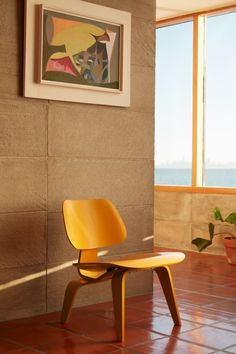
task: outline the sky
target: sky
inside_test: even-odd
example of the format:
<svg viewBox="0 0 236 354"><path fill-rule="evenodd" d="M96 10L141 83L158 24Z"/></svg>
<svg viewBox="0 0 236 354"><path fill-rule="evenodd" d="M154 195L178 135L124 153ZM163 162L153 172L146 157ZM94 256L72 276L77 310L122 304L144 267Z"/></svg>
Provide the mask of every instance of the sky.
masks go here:
<svg viewBox="0 0 236 354"><path fill-rule="evenodd" d="M157 30L156 51L156 108L155 151L156 165L166 167L191 167L192 141L192 50L193 25L191 21L182 24L165 27ZM227 167L236 168L236 160L235 156L236 144L235 134L236 130L236 100L235 96L236 90L236 12L228 14L208 17L206 27L205 85L205 155L206 167Z"/></svg>

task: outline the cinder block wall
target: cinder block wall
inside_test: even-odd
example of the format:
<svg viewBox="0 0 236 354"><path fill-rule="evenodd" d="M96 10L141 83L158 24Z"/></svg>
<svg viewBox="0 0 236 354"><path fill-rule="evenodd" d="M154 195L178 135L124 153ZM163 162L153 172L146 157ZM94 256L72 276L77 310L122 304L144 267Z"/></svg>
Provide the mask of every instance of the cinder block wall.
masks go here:
<svg viewBox="0 0 236 354"><path fill-rule="evenodd" d="M216 207L219 207L222 212L223 217L225 217L232 212L236 212L236 199L234 195L210 194L163 192L155 191L155 201L154 205L155 215L155 245L173 248L198 251L195 246L190 243L194 238L199 237L209 238L208 229L208 222L215 222L211 211ZM224 248L221 235L214 238L214 243L203 252L215 254L225 254ZM236 233L236 228L229 226L232 232ZM227 231L228 227L224 226L222 230Z"/></svg>
<svg viewBox="0 0 236 354"><path fill-rule="evenodd" d="M23 0L1 0L0 5L1 20L0 26L0 180L0 321L43 313L61 309L65 286L70 279L76 276L76 270L66 266L78 256L67 241L62 220L61 207L63 200L67 198L109 198L117 205L126 223L128 231L128 239L126 243L115 248L113 254L152 250L153 242L142 240L153 233L153 172L154 58L155 54L154 41L155 0L95 0L90 2L132 12L131 107L123 108L22 98L23 62ZM110 285L105 283L90 289L82 289L77 305L82 305L111 299ZM127 291L128 295L149 292L152 288L151 273L132 274Z"/></svg>

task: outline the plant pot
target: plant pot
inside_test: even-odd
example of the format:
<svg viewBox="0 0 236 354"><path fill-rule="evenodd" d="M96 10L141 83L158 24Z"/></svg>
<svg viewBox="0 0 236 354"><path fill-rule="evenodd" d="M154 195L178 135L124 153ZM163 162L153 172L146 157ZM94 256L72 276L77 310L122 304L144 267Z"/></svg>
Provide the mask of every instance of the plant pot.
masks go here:
<svg viewBox="0 0 236 354"><path fill-rule="evenodd" d="M227 259L230 264L235 265L236 265L236 238L233 238L229 236L225 237L223 237L223 242L225 247Z"/></svg>

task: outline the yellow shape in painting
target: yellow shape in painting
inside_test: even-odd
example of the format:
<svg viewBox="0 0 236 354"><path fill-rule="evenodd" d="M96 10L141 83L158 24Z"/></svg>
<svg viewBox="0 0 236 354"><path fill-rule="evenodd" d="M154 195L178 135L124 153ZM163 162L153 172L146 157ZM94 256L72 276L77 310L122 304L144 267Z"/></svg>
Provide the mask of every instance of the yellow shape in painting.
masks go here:
<svg viewBox="0 0 236 354"><path fill-rule="evenodd" d="M93 35L98 36L104 34L105 30L97 26L91 24L81 23L81 22L76 25L72 25L65 27L59 32L55 33L50 44L55 45L65 45L66 49L66 54L72 59L73 55L82 51L85 51L95 43L96 41ZM59 53L55 53L50 57L53 59L59 59L65 56L65 53L61 53L57 52ZM69 21L72 22L74 21Z"/></svg>

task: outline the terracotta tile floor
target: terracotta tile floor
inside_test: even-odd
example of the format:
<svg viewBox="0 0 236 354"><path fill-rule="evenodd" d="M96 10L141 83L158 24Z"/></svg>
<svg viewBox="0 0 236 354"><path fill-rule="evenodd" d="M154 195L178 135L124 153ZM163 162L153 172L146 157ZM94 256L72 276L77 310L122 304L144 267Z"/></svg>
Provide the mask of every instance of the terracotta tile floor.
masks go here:
<svg viewBox="0 0 236 354"><path fill-rule="evenodd" d="M0 353L19 353L23 354L44 353L57 354L130 353L185 354L236 353L236 267L228 264L225 257L201 254L186 251L186 260L181 264L171 267L174 282L182 321L182 327L174 326L157 278L154 276L154 290L153 294L129 298L126 301L126 339L124 344L117 342L113 325L113 311L111 302L74 309L68 325L59 325L60 313L52 313L27 319L23 319L0 323Z"/></svg>

